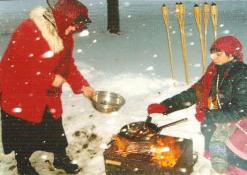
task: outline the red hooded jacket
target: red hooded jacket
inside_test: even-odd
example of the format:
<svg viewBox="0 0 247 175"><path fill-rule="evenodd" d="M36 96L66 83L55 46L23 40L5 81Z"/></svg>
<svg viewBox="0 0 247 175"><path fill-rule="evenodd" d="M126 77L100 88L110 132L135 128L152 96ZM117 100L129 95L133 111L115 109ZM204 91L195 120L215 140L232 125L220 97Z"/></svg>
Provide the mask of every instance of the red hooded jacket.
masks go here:
<svg viewBox="0 0 247 175"><path fill-rule="evenodd" d="M73 41L72 34L65 39L60 37L59 36L54 29L54 26L42 17L46 9L40 7L31 12L30 18L22 22L17 28L13 35L0 63L0 80L2 100L1 101L1 108L6 112L21 119L35 123L41 123L45 109L47 106L55 119L62 116L61 92L61 88L55 88L51 86L56 74L61 74L66 80L75 94L82 93L82 86L89 86L88 82L83 77L78 70L74 63L74 59L72 55L73 47Z"/></svg>

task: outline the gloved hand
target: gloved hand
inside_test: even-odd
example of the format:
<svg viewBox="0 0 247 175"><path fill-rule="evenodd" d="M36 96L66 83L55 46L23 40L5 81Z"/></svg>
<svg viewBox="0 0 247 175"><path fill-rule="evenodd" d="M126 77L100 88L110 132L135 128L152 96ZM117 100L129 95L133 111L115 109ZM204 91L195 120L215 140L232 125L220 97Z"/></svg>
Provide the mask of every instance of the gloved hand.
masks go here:
<svg viewBox="0 0 247 175"><path fill-rule="evenodd" d="M165 113L166 112L168 108L166 106L156 103L152 103L154 104L150 104L147 109L148 114L157 113Z"/></svg>

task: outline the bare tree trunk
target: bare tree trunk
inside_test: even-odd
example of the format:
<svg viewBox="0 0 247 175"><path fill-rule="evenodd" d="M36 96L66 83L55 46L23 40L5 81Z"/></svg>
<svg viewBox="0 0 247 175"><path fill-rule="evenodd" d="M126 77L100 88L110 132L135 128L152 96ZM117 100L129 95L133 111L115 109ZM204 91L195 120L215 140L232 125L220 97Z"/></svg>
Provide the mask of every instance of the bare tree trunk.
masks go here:
<svg viewBox="0 0 247 175"><path fill-rule="evenodd" d="M107 30L111 33L113 33L118 34L120 31L119 13L119 5L118 0L107 0L107 4L108 20L108 25Z"/></svg>

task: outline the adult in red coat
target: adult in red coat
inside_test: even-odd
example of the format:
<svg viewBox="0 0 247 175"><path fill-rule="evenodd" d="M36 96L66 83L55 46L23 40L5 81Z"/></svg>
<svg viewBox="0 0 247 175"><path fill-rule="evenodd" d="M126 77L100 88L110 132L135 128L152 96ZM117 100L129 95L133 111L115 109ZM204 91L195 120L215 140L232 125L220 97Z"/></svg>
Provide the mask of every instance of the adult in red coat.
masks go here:
<svg viewBox="0 0 247 175"><path fill-rule="evenodd" d="M72 164L65 150L68 144L62 125L62 107L61 100L62 86L66 81L70 86L75 94L83 94L88 97L94 96L95 91L84 78L78 70L75 64L72 52L74 43L72 35L73 33L84 30L91 21L88 17L88 9L80 2L76 0L59 0L52 4L48 3L50 7L48 8L39 7L32 10L28 18L21 23L13 34L6 51L0 63L0 81L2 124L2 135L3 145L5 153L9 153L15 151L15 157L17 161L17 169L20 174L38 174L29 162L29 158L34 151L39 150L44 150L54 152L54 166L58 168L62 168L68 173L73 173L77 172L79 168L77 164Z"/></svg>

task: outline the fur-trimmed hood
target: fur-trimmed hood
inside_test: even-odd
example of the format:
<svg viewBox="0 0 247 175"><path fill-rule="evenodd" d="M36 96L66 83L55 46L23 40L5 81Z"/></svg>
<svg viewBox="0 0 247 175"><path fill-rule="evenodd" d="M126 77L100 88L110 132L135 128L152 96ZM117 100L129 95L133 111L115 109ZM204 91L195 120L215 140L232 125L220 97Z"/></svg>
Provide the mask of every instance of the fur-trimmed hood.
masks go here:
<svg viewBox="0 0 247 175"><path fill-rule="evenodd" d="M30 19L34 21L38 28L41 32L43 37L44 37L48 44L51 50L55 53L57 53L63 50L64 48L63 41L58 34L56 27L55 21L51 12L47 9L43 7L39 7L32 9L29 15Z"/></svg>

